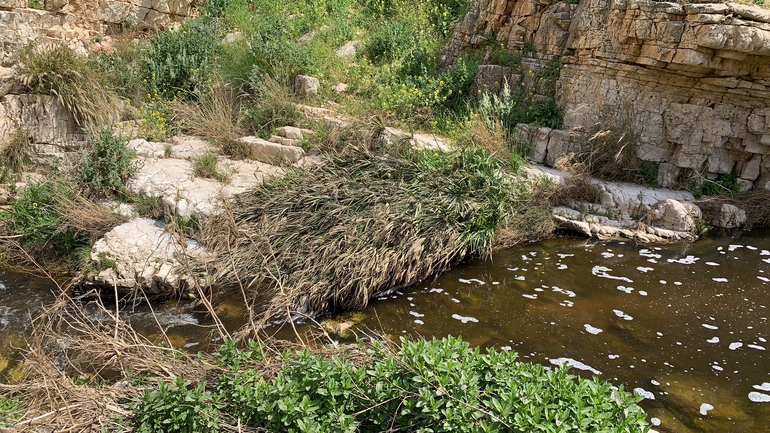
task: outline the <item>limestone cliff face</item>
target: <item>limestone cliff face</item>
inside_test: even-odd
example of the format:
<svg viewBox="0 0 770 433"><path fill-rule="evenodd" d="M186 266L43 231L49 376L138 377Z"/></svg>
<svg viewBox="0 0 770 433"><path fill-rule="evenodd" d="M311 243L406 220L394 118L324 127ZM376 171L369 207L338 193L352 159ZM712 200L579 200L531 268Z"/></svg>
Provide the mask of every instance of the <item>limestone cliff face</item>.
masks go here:
<svg viewBox="0 0 770 433"><path fill-rule="evenodd" d="M539 158L551 161L577 144L582 134L595 128L626 128L635 134L640 159L660 163L659 180L665 187L695 172L709 176L737 171L742 189L757 188L770 189L770 10L732 3L702 3L682 4L644 0L581 0L579 4L554 3L550 0L476 0L446 49L445 60L451 62L466 49L483 47L492 35L509 49L536 48L538 61L560 58L562 67L556 90L556 100L564 110L563 131L533 129L530 133Z"/></svg>

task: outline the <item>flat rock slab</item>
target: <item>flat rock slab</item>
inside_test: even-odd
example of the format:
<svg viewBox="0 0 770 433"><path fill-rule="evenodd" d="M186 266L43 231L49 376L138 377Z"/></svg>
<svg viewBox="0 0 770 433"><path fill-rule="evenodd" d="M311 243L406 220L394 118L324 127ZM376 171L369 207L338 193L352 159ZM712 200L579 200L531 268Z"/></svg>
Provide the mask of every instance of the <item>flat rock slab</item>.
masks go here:
<svg viewBox="0 0 770 433"><path fill-rule="evenodd" d="M225 185L214 179L194 177L193 162L182 159L167 159L143 158L142 168L127 184L128 191L140 195L160 198L165 212L185 217L194 216L203 222L222 208L222 200L260 184L266 176L278 175L284 173L281 168L257 162L230 161L226 159L220 160L218 167L219 171L228 175L230 182Z"/></svg>
<svg viewBox="0 0 770 433"><path fill-rule="evenodd" d="M163 222L145 218L136 218L113 229L95 243L91 252L91 258L105 268L85 283L106 289L117 289L120 295L139 295L142 291L146 297L168 296L188 293L195 283L184 265L184 261L198 258L205 254L205 250L193 241L181 241L165 231Z"/></svg>

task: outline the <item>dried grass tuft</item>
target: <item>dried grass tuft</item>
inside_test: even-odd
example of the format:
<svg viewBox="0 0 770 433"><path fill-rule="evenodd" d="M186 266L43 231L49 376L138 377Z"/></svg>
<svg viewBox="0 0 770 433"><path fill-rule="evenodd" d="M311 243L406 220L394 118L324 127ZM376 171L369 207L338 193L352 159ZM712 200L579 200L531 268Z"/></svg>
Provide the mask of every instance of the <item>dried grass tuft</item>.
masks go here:
<svg viewBox="0 0 770 433"><path fill-rule="evenodd" d="M184 132L206 139L217 146L226 154L236 158L244 158L248 156L248 147L237 140L245 133L239 125L242 119L241 106L241 100L229 86L219 83L212 88L211 94L201 100L196 104L180 104L174 107L176 117L183 120L181 124Z"/></svg>
<svg viewBox="0 0 770 433"><path fill-rule="evenodd" d="M66 226L62 229L70 228L77 233L85 233L89 235L91 241L95 241L114 228L128 221L127 217L116 213L108 207L100 205L78 194L71 195L59 195L57 199L57 204L59 211L64 217Z"/></svg>

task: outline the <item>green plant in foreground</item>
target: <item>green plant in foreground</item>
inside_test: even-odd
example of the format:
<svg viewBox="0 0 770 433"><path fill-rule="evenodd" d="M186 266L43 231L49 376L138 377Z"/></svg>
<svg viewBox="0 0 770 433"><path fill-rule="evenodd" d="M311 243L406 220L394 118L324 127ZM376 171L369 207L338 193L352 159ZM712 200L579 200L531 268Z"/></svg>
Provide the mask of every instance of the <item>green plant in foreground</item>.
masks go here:
<svg viewBox="0 0 770 433"><path fill-rule="evenodd" d="M78 56L69 48L65 46L41 47L30 45L19 50L19 59L22 65L20 77L23 83L35 93L55 96L63 106L73 113L76 122L81 126L94 130L111 123L118 117L121 104L106 77L86 59Z"/></svg>
<svg viewBox="0 0 770 433"><path fill-rule="evenodd" d="M95 193L101 193L109 196L125 191L124 182L138 171L140 167L137 162L132 160L134 152L128 148L126 138L119 135L115 135L111 128L103 128L98 133L89 136L89 148L83 153L77 174L78 181L82 186Z"/></svg>
<svg viewBox="0 0 770 433"><path fill-rule="evenodd" d="M193 160L193 164L194 176L214 179L223 182L227 181L227 176L217 168L218 158L212 153L207 151Z"/></svg>
<svg viewBox="0 0 770 433"><path fill-rule="evenodd" d="M45 10L45 6L41 0L28 0L28 7L34 9L41 10Z"/></svg>
<svg viewBox="0 0 770 433"><path fill-rule="evenodd" d="M200 382L194 386L180 375L171 385L160 381L157 390L151 391L146 390L136 408L135 419L139 427L138 432L149 433L163 432L168 433L183 433L214 432L219 431L219 415L216 396L205 390L205 382Z"/></svg>
<svg viewBox="0 0 770 433"><path fill-rule="evenodd" d="M217 415L205 411L207 406L226 413L246 426L270 431L371 433L385 431L478 432L511 431L646 433L645 412L637 405L641 397L597 379L588 380L569 374L567 367L551 368L519 362L514 352L491 349L484 353L458 338L450 337L432 340L403 338L398 345L382 342L320 353L309 350L288 350L264 360L262 353L270 353L252 341L246 350L239 350L232 341L226 343L215 356L214 363L224 370L216 385L217 395L202 395L203 383L193 387L178 377L175 385L160 384L157 391L146 391L134 420L141 431L187 431L172 422L180 418L202 420L216 419ZM261 372L267 364L274 368L278 363L278 373L264 378Z"/></svg>

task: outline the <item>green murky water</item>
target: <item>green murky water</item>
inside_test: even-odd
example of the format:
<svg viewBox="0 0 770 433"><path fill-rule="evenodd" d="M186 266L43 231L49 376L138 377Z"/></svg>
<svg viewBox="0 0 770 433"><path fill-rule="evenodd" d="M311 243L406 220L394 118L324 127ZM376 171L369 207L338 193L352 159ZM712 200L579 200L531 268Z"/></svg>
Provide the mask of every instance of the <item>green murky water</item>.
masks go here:
<svg viewBox="0 0 770 433"><path fill-rule="evenodd" d="M525 360L547 364L570 363L580 375L598 376L648 397L642 403L659 432L766 432L770 423L770 325L770 231L759 231L707 238L694 244L650 247L628 242L598 242L581 239L559 239L498 252L492 260L467 262L433 281L372 301L361 322L351 329L354 334L384 334L394 338L403 335L434 337L460 335L477 346L515 350ZM51 285L41 280L0 272L0 353L11 353L21 344L35 310L53 298ZM190 302L172 302L154 307L158 320L168 331L173 344L193 350L206 350L218 341L211 319ZM245 311L239 294L220 298L215 306L230 331L242 325ZM126 313L134 326L155 339L155 321L149 308L138 306ZM6 371L11 370L14 363L6 358Z"/></svg>

